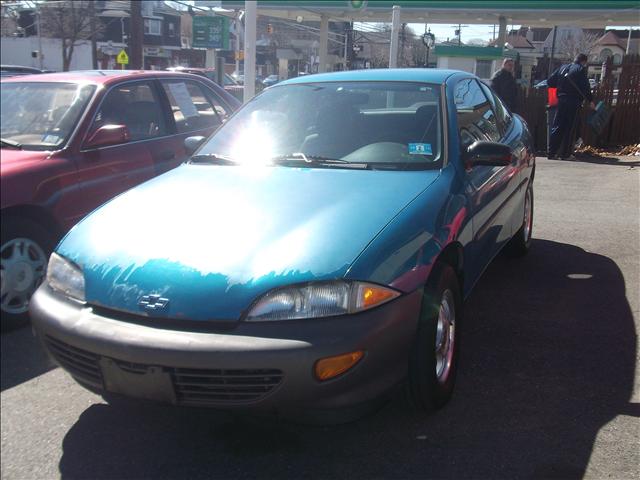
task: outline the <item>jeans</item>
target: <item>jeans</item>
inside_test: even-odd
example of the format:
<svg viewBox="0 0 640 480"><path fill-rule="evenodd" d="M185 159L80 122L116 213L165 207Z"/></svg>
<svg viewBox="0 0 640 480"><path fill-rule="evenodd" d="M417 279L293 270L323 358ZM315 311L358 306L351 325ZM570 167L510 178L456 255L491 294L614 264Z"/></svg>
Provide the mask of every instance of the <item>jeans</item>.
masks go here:
<svg viewBox="0 0 640 480"><path fill-rule="evenodd" d="M582 101L573 97L561 96L558 100L558 109L551 132L548 156L555 156L563 141L568 142L572 142L569 137ZM571 145L568 145L564 150L571 153Z"/></svg>

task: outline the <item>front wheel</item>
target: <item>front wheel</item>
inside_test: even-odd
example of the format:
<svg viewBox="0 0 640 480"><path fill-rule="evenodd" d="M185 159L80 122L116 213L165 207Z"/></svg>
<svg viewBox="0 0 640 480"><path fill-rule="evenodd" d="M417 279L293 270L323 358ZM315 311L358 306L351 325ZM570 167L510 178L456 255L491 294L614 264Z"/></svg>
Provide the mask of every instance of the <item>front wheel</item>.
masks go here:
<svg viewBox="0 0 640 480"><path fill-rule="evenodd" d="M28 323L28 308L30 298L44 278L49 254L53 247L51 238L43 228L31 221L19 218L3 218L0 246L0 297L1 319L0 325L3 331L15 328Z"/></svg>
<svg viewBox="0 0 640 480"><path fill-rule="evenodd" d="M520 257L526 255L530 248L532 238L533 222L534 202L533 187L531 183L529 183L525 195L523 218L523 224L507 245L507 253L514 257Z"/></svg>
<svg viewBox="0 0 640 480"><path fill-rule="evenodd" d="M417 334L410 354L408 392L412 403L421 410L434 410L442 407L449 401L452 395L456 376L460 337L460 321L462 317L462 302L458 278L453 268L446 264L436 264L430 280L426 285L421 310Z"/></svg>

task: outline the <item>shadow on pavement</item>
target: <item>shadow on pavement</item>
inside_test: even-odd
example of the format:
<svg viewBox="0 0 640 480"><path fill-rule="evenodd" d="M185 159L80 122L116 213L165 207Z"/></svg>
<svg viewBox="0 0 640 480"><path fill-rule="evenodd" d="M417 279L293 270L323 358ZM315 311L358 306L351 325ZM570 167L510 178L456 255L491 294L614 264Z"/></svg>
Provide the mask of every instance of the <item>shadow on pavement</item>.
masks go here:
<svg viewBox="0 0 640 480"><path fill-rule="evenodd" d="M32 334L30 325L1 335L1 370L2 374L0 378L1 392L27 381L51 370L57 368L48 357L43 349L37 340Z"/></svg>
<svg viewBox="0 0 640 480"><path fill-rule="evenodd" d="M117 408L101 404L86 409L65 437L59 469L63 478L230 478L241 477L402 478L411 477L498 478L579 478L584 474L598 430L618 414L637 414L637 405L630 404L635 369L636 335L632 314L625 296L625 284L618 266L608 258L565 244L537 239L528 258L513 261L500 256L490 267L467 303L461 363L456 394L448 406L433 416L410 412L400 395L379 412L354 423L335 427L307 427L274 420L259 420L211 412L138 405Z"/></svg>
<svg viewBox="0 0 640 480"><path fill-rule="evenodd" d="M577 162L610 165L617 165L631 167L640 167L640 159L636 161L618 158L614 156L604 156L596 154L582 153L576 153L575 156Z"/></svg>

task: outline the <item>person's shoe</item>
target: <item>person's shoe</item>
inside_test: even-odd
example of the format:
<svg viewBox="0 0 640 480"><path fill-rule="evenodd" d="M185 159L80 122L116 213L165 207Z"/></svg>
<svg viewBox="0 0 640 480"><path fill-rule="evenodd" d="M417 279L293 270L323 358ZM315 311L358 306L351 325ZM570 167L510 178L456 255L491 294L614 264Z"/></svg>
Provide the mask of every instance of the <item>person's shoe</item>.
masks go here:
<svg viewBox="0 0 640 480"><path fill-rule="evenodd" d="M557 160L560 158L557 155L553 154L548 154L547 157L547 159L552 160Z"/></svg>
<svg viewBox="0 0 640 480"><path fill-rule="evenodd" d="M569 161L574 161L578 159L573 154L568 156L562 157L559 159Z"/></svg>

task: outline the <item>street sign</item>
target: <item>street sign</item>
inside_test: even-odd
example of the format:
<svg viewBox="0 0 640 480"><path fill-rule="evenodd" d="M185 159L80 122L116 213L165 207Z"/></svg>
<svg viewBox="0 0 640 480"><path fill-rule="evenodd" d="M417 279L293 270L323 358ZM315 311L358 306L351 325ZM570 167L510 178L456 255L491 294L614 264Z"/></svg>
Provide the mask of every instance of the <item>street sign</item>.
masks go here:
<svg viewBox="0 0 640 480"><path fill-rule="evenodd" d="M129 58L125 50L121 50L118 54L116 58L116 63L125 65L129 63Z"/></svg>
<svg viewBox="0 0 640 480"><path fill-rule="evenodd" d="M193 41L192 46L196 48L221 49L229 49L229 18L218 16L197 16L193 18Z"/></svg>

